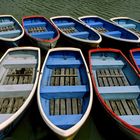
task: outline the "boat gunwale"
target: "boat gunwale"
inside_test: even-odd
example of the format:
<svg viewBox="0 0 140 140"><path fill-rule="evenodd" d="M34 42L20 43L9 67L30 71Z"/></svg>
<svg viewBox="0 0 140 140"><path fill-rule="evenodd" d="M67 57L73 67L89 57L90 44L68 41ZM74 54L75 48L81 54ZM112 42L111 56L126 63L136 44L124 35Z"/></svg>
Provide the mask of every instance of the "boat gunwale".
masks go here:
<svg viewBox="0 0 140 140"><path fill-rule="evenodd" d="M136 128L136 127L129 124L118 116L117 114L113 112L105 102L103 98L99 92L97 87L96 84L95 77L92 71L91 60L91 55L92 53L101 52L112 52L119 53L128 63L132 69L134 69L135 72L138 77L140 78L140 76L137 72L135 68L131 63L121 51L117 49L109 48L96 48L98 49L93 49L89 51L89 56L88 54L89 60L90 67L89 65L89 67L91 75L92 83L95 90L95 93L98 99L102 106L113 119L114 119L120 124L127 129L131 131L137 135L139 135L140 133L140 128Z"/></svg>

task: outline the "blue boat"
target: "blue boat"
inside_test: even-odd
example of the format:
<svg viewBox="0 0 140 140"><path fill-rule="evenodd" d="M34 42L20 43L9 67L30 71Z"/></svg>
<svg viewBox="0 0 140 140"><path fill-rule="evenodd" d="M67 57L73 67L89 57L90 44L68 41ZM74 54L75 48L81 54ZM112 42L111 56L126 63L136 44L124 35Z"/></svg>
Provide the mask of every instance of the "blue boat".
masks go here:
<svg viewBox="0 0 140 140"><path fill-rule="evenodd" d="M25 16L27 17L23 17L22 22L22 24L25 30L25 34L28 36L35 46L37 46L46 50L50 49L51 48L55 47L60 35L58 30L55 27L49 20L42 16Z"/></svg>
<svg viewBox="0 0 140 140"><path fill-rule="evenodd" d="M135 33L139 36L140 36L140 22L131 18L127 17L114 17L116 18L111 18L110 20L117 24L118 25L119 25L129 30L130 30Z"/></svg>
<svg viewBox="0 0 140 140"><path fill-rule="evenodd" d="M20 40L23 36L24 34L24 30L19 22L11 15L0 15L0 39L1 43L5 43L6 45L6 43L10 46L17 46Z"/></svg>
<svg viewBox="0 0 140 140"><path fill-rule="evenodd" d="M54 48L49 50L45 59L41 72L38 89L37 98L40 113L44 121L52 131L56 134L62 139L69 140L73 138L84 123L88 117L92 106L93 96L92 84L91 81L89 72L84 58L80 49L74 48L69 48L62 47L64 48Z"/></svg>
<svg viewBox="0 0 140 140"><path fill-rule="evenodd" d="M131 49L130 52L130 59L133 65L134 65L140 75L140 48L133 48L135 49Z"/></svg>
<svg viewBox="0 0 140 140"><path fill-rule="evenodd" d="M50 19L54 25L58 28L60 32L63 36L64 37L68 40L76 44L81 44L82 48L84 48L83 44L84 45L87 45L93 47L97 47L101 41L101 36L95 31L87 27L83 24L81 23L77 20L69 16L58 16L54 17L51 17Z"/></svg>
<svg viewBox="0 0 140 140"><path fill-rule="evenodd" d="M121 42L134 43L140 43L140 38L136 35L126 29L122 28L123 27L118 26L115 24L100 17L96 16L82 16L84 17L79 17L79 20L83 23L99 32L102 36L103 37L107 39L108 39Z"/></svg>
<svg viewBox="0 0 140 140"><path fill-rule="evenodd" d="M94 49L89 51L90 70L94 89L98 100L100 104L103 108L106 114L123 133L128 136L132 139L139 140L140 138L140 78L136 70L120 50L107 48L104 48L100 49ZM102 119L104 118L103 116Z"/></svg>

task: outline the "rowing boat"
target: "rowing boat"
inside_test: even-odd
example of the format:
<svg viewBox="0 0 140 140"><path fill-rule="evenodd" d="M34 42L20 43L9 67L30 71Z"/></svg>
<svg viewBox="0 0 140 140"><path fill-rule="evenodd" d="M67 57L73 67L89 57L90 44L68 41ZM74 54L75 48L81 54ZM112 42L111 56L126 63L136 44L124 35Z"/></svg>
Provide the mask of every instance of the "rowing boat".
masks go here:
<svg viewBox="0 0 140 140"><path fill-rule="evenodd" d="M138 140L140 139L140 78L133 66L127 59L121 51L116 49L103 48L101 49L94 49L89 51L89 55L90 71L92 76L92 80L93 86L95 90L96 96L100 104L109 118L115 122L114 124L126 135L130 137L129 138L133 139ZM102 119L104 118L103 116Z"/></svg>
<svg viewBox="0 0 140 140"><path fill-rule="evenodd" d="M64 38L70 42L71 42L77 45L80 44L79 47L81 44L81 48L87 47L86 48L88 47L85 46L93 47L97 47L101 41L101 37L96 31L91 29L87 27L83 24L81 23L77 20L72 17L68 16L58 16L54 17L51 17L50 19L52 22L58 29L63 37Z"/></svg>
<svg viewBox="0 0 140 140"><path fill-rule="evenodd" d="M39 76L40 64L40 52L39 48L31 47L22 47L18 48L14 48L8 49L6 53L3 56L0 61L0 139L2 139L14 128L16 124L21 118L23 114L26 110L27 108L30 104L34 95L36 88Z"/></svg>
<svg viewBox="0 0 140 140"><path fill-rule="evenodd" d="M60 36L58 31L52 24L49 20L42 16L25 16L27 17L23 17L22 24L25 30L25 34L27 35L34 45L35 46L37 46L46 50L47 50L56 46L57 40L59 39L59 35Z"/></svg>
<svg viewBox="0 0 140 140"><path fill-rule="evenodd" d="M73 139L76 134L88 117L92 106L93 97L93 93L91 81L87 65L80 49L74 48L69 48L62 47L64 48L54 48L49 50L45 59L41 72L38 88L37 99L40 113L44 121L53 132L58 135L59 138L64 140L68 140Z"/></svg>

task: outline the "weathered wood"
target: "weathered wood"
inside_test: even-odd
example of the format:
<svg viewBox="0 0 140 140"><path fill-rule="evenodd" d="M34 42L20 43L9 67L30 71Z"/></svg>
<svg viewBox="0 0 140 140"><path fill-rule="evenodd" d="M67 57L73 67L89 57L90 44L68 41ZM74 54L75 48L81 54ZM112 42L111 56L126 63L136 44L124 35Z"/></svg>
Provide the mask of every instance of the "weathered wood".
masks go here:
<svg viewBox="0 0 140 140"><path fill-rule="evenodd" d="M9 99L7 98L5 98L2 105L2 108L0 113L5 113L6 112L9 101Z"/></svg>
<svg viewBox="0 0 140 140"><path fill-rule="evenodd" d="M108 74L109 78L108 76L107 78L109 85L109 86L113 86L112 75L111 76L108 69L105 69L105 73L107 77Z"/></svg>
<svg viewBox="0 0 140 140"><path fill-rule="evenodd" d="M7 77L8 74L11 74L12 70L13 69L8 69L7 75L6 75L3 83L5 86L8 82L10 77Z"/></svg>
<svg viewBox="0 0 140 140"><path fill-rule="evenodd" d="M138 114L140 114L140 110L137 100L135 99L136 100L132 100L133 105L134 105L136 110Z"/></svg>
<svg viewBox="0 0 140 140"><path fill-rule="evenodd" d="M14 103L14 97L10 98L10 101L7 108L7 112L5 113L11 113L13 109Z"/></svg>
<svg viewBox="0 0 140 140"><path fill-rule="evenodd" d="M109 86L108 82L106 77L101 78L103 79L104 86ZM105 73L103 69L101 69L100 72L102 75L105 75Z"/></svg>
<svg viewBox="0 0 140 140"><path fill-rule="evenodd" d="M82 99L77 99L77 104L78 110L78 114L80 114L82 110Z"/></svg>
<svg viewBox="0 0 140 140"><path fill-rule="evenodd" d="M112 79L114 86L119 86L119 85L116 78L114 77L112 77ZM109 69L111 75L115 75L115 74L113 69Z"/></svg>
<svg viewBox="0 0 140 140"><path fill-rule="evenodd" d="M76 98L72 98L72 113L74 114L78 114L77 101L77 99Z"/></svg>
<svg viewBox="0 0 140 140"><path fill-rule="evenodd" d="M50 85L53 86L55 85L55 78L52 76L55 74L55 70L53 68L50 81Z"/></svg>
<svg viewBox="0 0 140 140"><path fill-rule="evenodd" d="M15 113L18 109L18 106L19 102L18 98L15 98L15 102L13 107L13 111L11 112Z"/></svg>
<svg viewBox="0 0 140 140"><path fill-rule="evenodd" d="M126 100L121 100L121 102L125 110L127 116L128 115L132 115L131 111L127 103L126 104Z"/></svg>
<svg viewBox="0 0 140 140"><path fill-rule="evenodd" d="M55 100L54 99L50 99L50 115L54 115L55 113L54 114L55 107L55 103L54 105Z"/></svg>
<svg viewBox="0 0 140 140"><path fill-rule="evenodd" d="M116 100L115 102L120 113L120 115L126 115L125 111L122 105L120 100Z"/></svg>
<svg viewBox="0 0 140 140"><path fill-rule="evenodd" d="M97 75L101 75L100 70L97 70L96 72L98 83L100 87L104 86L102 79L103 78L101 78Z"/></svg>
<svg viewBox="0 0 140 140"><path fill-rule="evenodd" d="M117 113L115 114L120 115L120 113L114 101L110 101L111 107L114 113Z"/></svg>
<svg viewBox="0 0 140 140"><path fill-rule="evenodd" d="M59 76L60 78L60 85L63 86L65 85L64 77L63 76ZM61 70L61 74L59 75L64 75L65 71L65 69L63 67Z"/></svg>
<svg viewBox="0 0 140 140"><path fill-rule="evenodd" d="M60 84L60 77L58 76L59 77L55 77L55 86L61 85ZM55 69L55 74L60 74L60 69Z"/></svg>
<svg viewBox="0 0 140 140"><path fill-rule="evenodd" d="M67 77L66 75L65 80L65 85L70 85L70 77ZM70 71L69 68L66 68L65 70L65 74L68 75L69 75Z"/></svg>
<svg viewBox="0 0 140 140"><path fill-rule="evenodd" d="M60 108L59 103L60 105L60 99L55 99L55 113L53 114L58 115L59 115L60 111L58 110L60 110L59 106Z"/></svg>
<svg viewBox="0 0 140 140"><path fill-rule="evenodd" d="M60 104L61 107L59 108L61 109L60 112L61 115L65 115L66 113L66 108L65 99L60 99L61 106Z"/></svg>
<svg viewBox="0 0 140 140"><path fill-rule="evenodd" d="M110 104L109 100L105 100L106 103L111 110L112 110L111 104Z"/></svg>
<svg viewBox="0 0 140 140"><path fill-rule="evenodd" d="M126 100L127 103L133 115L137 115L138 113L132 101L133 100Z"/></svg>
<svg viewBox="0 0 140 140"><path fill-rule="evenodd" d="M66 108L67 114L72 114L72 110L71 105L72 107L71 103L71 99L69 98L67 98L66 101Z"/></svg>
<svg viewBox="0 0 140 140"><path fill-rule="evenodd" d="M80 77L78 77L78 70L79 69L75 68L73 70L73 74L77 75L77 77L76 75L74 82L75 80L74 85L80 85L81 84Z"/></svg>

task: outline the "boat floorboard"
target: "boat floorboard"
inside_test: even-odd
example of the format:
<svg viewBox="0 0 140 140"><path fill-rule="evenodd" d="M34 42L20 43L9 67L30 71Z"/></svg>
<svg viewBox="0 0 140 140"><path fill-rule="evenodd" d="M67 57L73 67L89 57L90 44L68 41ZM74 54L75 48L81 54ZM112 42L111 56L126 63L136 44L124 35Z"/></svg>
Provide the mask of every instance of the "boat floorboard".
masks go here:
<svg viewBox="0 0 140 140"><path fill-rule="evenodd" d="M101 70L97 70L96 72L98 84L100 86L128 86L130 85L122 70L120 69L99 69ZM106 103L113 111L114 112L118 115L138 115L140 114L140 110L138 106L138 103L136 99L124 99L120 100L105 100Z"/></svg>
<svg viewBox="0 0 140 140"><path fill-rule="evenodd" d="M82 99L78 98L60 98L58 99L51 99L50 102L50 115L58 115L75 114L79 114L81 113L82 103ZM51 77L50 85L53 86L57 86L74 85L80 85L81 83L80 84L80 79L78 73L78 69L74 68L56 68L58 69L53 69Z"/></svg>

